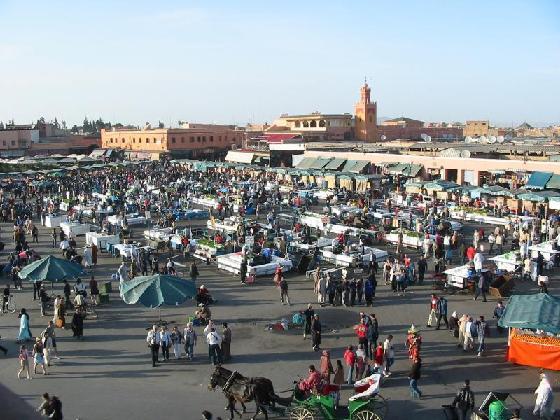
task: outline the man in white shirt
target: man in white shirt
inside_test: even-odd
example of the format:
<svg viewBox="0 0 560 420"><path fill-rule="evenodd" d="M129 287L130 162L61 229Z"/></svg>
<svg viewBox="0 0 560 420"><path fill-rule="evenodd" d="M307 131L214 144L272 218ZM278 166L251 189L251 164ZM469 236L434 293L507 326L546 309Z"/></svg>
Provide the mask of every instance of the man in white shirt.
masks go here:
<svg viewBox="0 0 560 420"><path fill-rule="evenodd" d="M482 268L483 266L484 258L483 254L479 251L477 251L473 259L476 272L480 275L481 275Z"/></svg>
<svg viewBox="0 0 560 420"><path fill-rule="evenodd" d="M171 345L171 336L167 328L166 326L162 327L159 333L159 337L160 345L162 352L163 361L165 361L169 360L169 349Z"/></svg>
<svg viewBox="0 0 560 420"><path fill-rule="evenodd" d="M214 330L216 329L212 327L208 333L206 337L207 342L209 347L209 353L210 361L215 365L221 364L221 351L220 347L222 340L221 336Z"/></svg>
<svg viewBox="0 0 560 420"><path fill-rule="evenodd" d="M157 330L157 326L153 325L152 329L148 333L146 340L151 351L152 359L152 364L155 368L158 361L158 356L160 341L160 336Z"/></svg>

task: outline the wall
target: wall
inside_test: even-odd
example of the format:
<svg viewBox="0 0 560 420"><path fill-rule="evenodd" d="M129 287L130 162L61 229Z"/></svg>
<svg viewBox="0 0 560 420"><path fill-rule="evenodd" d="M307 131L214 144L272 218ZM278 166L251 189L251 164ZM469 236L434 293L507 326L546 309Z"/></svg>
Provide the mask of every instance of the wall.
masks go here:
<svg viewBox="0 0 560 420"><path fill-rule="evenodd" d="M378 135L380 140L382 136L386 136L385 140L409 139L414 140L420 140L422 133L432 137L432 140L449 138L458 139L463 138L463 129L458 127L404 127L396 126L378 125Z"/></svg>

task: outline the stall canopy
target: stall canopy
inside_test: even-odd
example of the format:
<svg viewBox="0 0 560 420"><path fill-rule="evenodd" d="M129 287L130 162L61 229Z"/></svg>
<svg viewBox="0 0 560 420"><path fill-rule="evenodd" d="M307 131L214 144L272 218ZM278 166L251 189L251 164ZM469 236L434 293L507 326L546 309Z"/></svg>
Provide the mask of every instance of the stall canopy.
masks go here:
<svg viewBox="0 0 560 420"><path fill-rule="evenodd" d="M230 162L245 163L249 164L252 163L254 157L254 153L238 151L235 151L229 150L225 158L225 160Z"/></svg>
<svg viewBox="0 0 560 420"><path fill-rule="evenodd" d="M387 167L388 173L395 175L401 175L409 177L416 177L421 170L423 166L419 164L400 164L402 163L395 164L393 163Z"/></svg>
<svg viewBox="0 0 560 420"><path fill-rule="evenodd" d="M525 187L531 189L537 189L541 190L544 189L554 173L548 172L533 172L530 176L528 181Z"/></svg>
<svg viewBox="0 0 560 420"><path fill-rule="evenodd" d="M353 173L360 173L371 163L368 161L356 161L356 163L351 167L347 170Z"/></svg>
<svg viewBox="0 0 560 420"><path fill-rule="evenodd" d="M542 293L531 295L513 295L510 299L503 316L499 319L499 325L503 327L523 329L538 329L549 333L556 334L560 334L560 298L552 296Z"/></svg>
<svg viewBox="0 0 560 420"><path fill-rule="evenodd" d="M345 159L335 158L327 164L327 165L323 168L327 170L331 170L338 171L343 166L346 161Z"/></svg>
<svg viewBox="0 0 560 420"><path fill-rule="evenodd" d="M318 157L309 165L309 169L323 169L331 160L331 158L322 158Z"/></svg>
<svg viewBox="0 0 560 420"><path fill-rule="evenodd" d="M316 158L314 157L306 157L297 164L296 167L299 169L309 169L311 165L315 162Z"/></svg>
<svg viewBox="0 0 560 420"><path fill-rule="evenodd" d="M546 185L546 188L549 189L560 189L560 175L553 174L552 176Z"/></svg>
<svg viewBox="0 0 560 420"><path fill-rule="evenodd" d="M344 172L350 172L350 169L356 165L357 163L357 161L355 160L347 160L347 161L343 169L341 170Z"/></svg>

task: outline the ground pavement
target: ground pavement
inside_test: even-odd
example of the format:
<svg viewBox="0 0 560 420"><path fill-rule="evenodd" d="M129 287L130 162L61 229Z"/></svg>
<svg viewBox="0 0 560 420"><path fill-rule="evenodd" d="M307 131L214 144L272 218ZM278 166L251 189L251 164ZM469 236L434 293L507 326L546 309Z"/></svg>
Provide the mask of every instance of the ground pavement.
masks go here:
<svg viewBox="0 0 560 420"><path fill-rule="evenodd" d="M146 330L158 316L158 312L135 305L125 305L115 292L118 285L114 283L110 304L99 307L99 320L86 320L83 341L75 341L70 330L57 332L57 341L61 360L55 360L47 376L37 375L30 381L16 379L18 367L16 338L19 324L15 313L0 316L0 334L9 350L8 357L0 356L0 375L3 384L33 406L38 406L43 391L61 397L65 419L103 420L127 417L139 420L165 417L197 419L204 408L225 418L223 394L206 389L212 369L207 358L207 348L200 328L195 360L191 362L171 360L152 369L146 339ZM393 375L383 383L381 392L389 401L388 419L401 419L413 413L415 419L444 418L441 405L449 403L465 378L470 378L478 403L492 390L511 392L525 407L525 419L534 401L533 392L538 382L538 369L512 365L504 361L506 337L496 337L495 322L491 321L492 336L488 339L486 355L478 359L475 353L464 353L456 347L455 340L447 331L425 328L431 286L411 287L406 296L396 296L380 281L374 306L366 311L377 314L380 327L380 340L393 333L396 353ZM306 375L308 364L319 365L319 353L312 351L310 340L304 341L299 329L282 333L265 330L266 325L284 318L290 319L293 313L316 301L311 282L300 275L288 274L292 306L283 306L270 278L259 278L254 286L242 286L231 274L218 271L215 266L200 265L199 283L205 284L219 301L212 309L213 317L217 322L228 321L233 333L232 362L225 366L248 376L265 376L272 380L277 392L290 389L298 375ZM331 350L332 360L341 359L345 346L357 343L352 327L358 320L363 307L341 308L318 308L323 324L323 348ZM407 376L410 366L404 344L406 332L412 322L421 328L423 339L422 354L423 358L422 377L419 384L424 396L418 400L410 400ZM468 313L474 316L484 315L490 320L495 304L494 298L485 303L464 295L449 295L449 312ZM18 308L29 309L31 330L37 336L50 318L40 316L38 302L32 302L32 285L26 284L23 291L15 291ZM162 308L162 317L183 329L186 317L195 310L193 301L181 306ZM108 280L120 261L103 254L95 273L99 283ZM42 228L38 251L44 256L52 252L48 231ZM10 225L2 225L3 239L11 250L11 242L7 237ZM341 401L347 400L351 390L343 390ZM186 268L179 267L179 274L186 273ZM254 413L254 405L249 403L249 411ZM556 388L558 377L554 373L553 379ZM140 229L134 228L138 238ZM520 289L533 287L525 284ZM77 242L83 245L83 236Z"/></svg>

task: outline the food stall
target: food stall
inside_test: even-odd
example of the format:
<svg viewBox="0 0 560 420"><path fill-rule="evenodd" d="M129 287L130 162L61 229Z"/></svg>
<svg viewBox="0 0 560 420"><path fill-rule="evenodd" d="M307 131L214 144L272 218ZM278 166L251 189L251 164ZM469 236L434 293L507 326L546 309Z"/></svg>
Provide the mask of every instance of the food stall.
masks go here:
<svg viewBox="0 0 560 420"><path fill-rule="evenodd" d="M85 240L87 245L96 245L100 249L105 249L107 244L118 244L120 241L118 235L110 235L102 233L92 232L86 232L85 236Z"/></svg>
<svg viewBox="0 0 560 420"><path fill-rule="evenodd" d="M543 256L544 260L548 262L553 262L555 258L556 254L560 254L560 251L554 249L554 241L546 241L548 242L543 242L539 244L533 245L528 248L531 253L531 258L538 258L539 251Z"/></svg>
<svg viewBox="0 0 560 420"><path fill-rule="evenodd" d="M322 260L333 264L337 266L341 266L345 267L354 266L358 264L375 260L375 261L380 262L385 261L388 256L387 252L376 248L366 247L368 246L363 247L363 254L360 246L353 246L350 251L338 254L334 254L332 246L325 246L321 251Z"/></svg>
<svg viewBox="0 0 560 420"><path fill-rule="evenodd" d="M556 370L560 370L560 312L560 298L542 293L530 295L515 295L510 298L503 315L499 321L499 326L509 329L507 360L513 363L517 364Z"/></svg>
<svg viewBox="0 0 560 420"><path fill-rule="evenodd" d="M498 269L503 270L509 272L515 272L518 268L522 266L523 262L520 255L519 251L514 251L499 255L489 258L489 260L493 261L496 265Z"/></svg>
<svg viewBox="0 0 560 420"><path fill-rule="evenodd" d="M466 265L460 266L448 269L443 273L447 275L447 283L449 286L461 289L466 289L468 286L468 281L472 276L469 271L470 266L468 264ZM482 273L490 271L487 268L483 268Z"/></svg>
<svg viewBox="0 0 560 420"><path fill-rule="evenodd" d="M272 256L270 263L252 265L254 261L248 260L247 275L248 276L252 274L256 276L256 277L274 274L278 265L280 265L284 273L291 270L293 265L291 260L289 259ZM224 270L239 275L243 256L241 252L219 255L216 258L218 266L218 269Z"/></svg>
<svg viewBox="0 0 560 420"><path fill-rule="evenodd" d="M66 220L66 216L61 215L57 214L50 214L46 216L45 217L45 227L53 228L61 226L60 225L60 223Z"/></svg>
<svg viewBox="0 0 560 420"><path fill-rule="evenodd" d="M68 237L73 237L81 235L84 235L90 231L91 224L87 223L63 222L61 221L60 227L63 231Z"/></svg>

